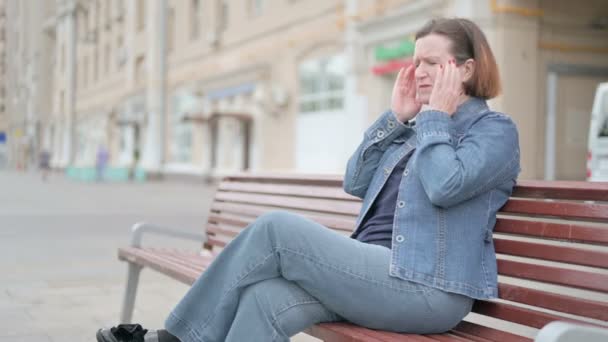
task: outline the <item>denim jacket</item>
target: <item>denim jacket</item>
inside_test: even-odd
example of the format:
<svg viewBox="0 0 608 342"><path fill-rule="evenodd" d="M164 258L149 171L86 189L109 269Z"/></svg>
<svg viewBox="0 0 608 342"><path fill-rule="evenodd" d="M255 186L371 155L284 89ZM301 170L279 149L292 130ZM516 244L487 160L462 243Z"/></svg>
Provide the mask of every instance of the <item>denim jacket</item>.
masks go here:
<svg viewBox="0 0 608 342"><path fill-rule="evenodd" d="M359 228L363 219L397 163L405 154L415 149L402 175L394 218L390 275L443 290L481 299L497 298L497 267L492 235L497 212L508 200L520 170L520 154L517 128L509 116L489 110L484 99L471 98L457 108L452 116L440 111L426 110L419 113L414 126L401 123L391 111L386 112L366 131L362 142L348 162L343 189L348 193L364 199L354 232Z"/></svg>

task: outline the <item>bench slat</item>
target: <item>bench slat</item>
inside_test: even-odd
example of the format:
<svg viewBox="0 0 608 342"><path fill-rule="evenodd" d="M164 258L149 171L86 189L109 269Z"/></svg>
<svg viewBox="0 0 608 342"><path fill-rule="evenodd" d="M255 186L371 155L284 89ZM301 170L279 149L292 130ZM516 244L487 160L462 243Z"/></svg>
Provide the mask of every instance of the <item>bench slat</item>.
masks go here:
<svg viewBox="0 0 608 342"><path fill-rule="evenodd" d="M339 214L358 215L361 205L359 202L345 201L318 200L313 201L306 199L286 197L270 195L253 195L245 193L223 192L216 193L216 200L228 202L233 202L246 204L253 203L264 205L273 206L278 208L291 209L310 210L318 212Z"/></svg>
<svg viewBox="0 0 608 342"><path fill-rule="evenodd" d="M382 340L371 338L365 334L355 330L352 330L350 325L348 325L341 323L321 323L308 328L304 332L312 336L320 339L324 341L341 342L355 342L359 341L362 342L366 341L375 342L383 342Z"/></svg>
<svg viewBox="0 0 608 342"><path fill-rule="evenodd" d="M323 340L331 340L332 342L347 341L367 341L390 342L409 341L432 342L436 340L426 335L404 334L400 334L376 331L351 324L339 322L341 323L322 323L309 328L305 332L313 336Z"/></svg>
<svg viewBox="0 0 608 342"><path fill-rule="evenodd" d="M524 342L531 342L532 339L500 330L495 329L487 327L466 321L462 321L452 330L456 334L460 334L465 333L464 337L480 337L486 340L495 341Z"/></svg>
<svg viewBox="0 0 608 342"><path fill-rule="evenodd" d="M248 183L235 181L235 182L221 182L217 190L225 191L229 191L263 194L296 196L299 197L333 199L355 201L360 201L360 199L344 192L342 187L336 187L304 185L272 184Z"/></svg>
<svg viewBox="0 0 608 342"><path fill-rule="evenodd" d="M216 238L221 235L224 235L233 238L237 236L242 230L242 229L223 226L217 224L209 223L207 226L207 232L209 233L213 233L213 235L209 235L215 238Z"/></svg>
<svg viewBox="0 0 608 342"><path fill-rule="evenodd" d="M608 220L608 205L602 204L580 203L566 202L533 200L511 199L499 210L504 213L521 214L537 216L559 217L565 219L601 220Z"/></svg>
<svg viewBox="0 0 608 342"><path fill-rule="evenodd" d="M222 248L224 248L229 242L228 240L218 236L210 235L209 235L207 239L208 244Z"/></svg>
<svg viewBox="0 0 608 342"><path fill-rule="evenodd" d="M160 256L145 252L145 250L133 248L121 248L119 251L119 259L131 262L154 269L159 272L169 276L190 286L196 279L201 274L190 269L166 260Z"/></svg>
<svg viewBox="0 0 608 342"><path fill-rule="evenodd" d="M284 183L295 184L321 185L341 187L343 183L343 179L342 175L330 174L326 175L316 174L306 174L294 173L290 174L286 173L256 172L255 174L244 172L227 176L223 178L223 181L243 181L263 183L273 183L280 184Z"/></svg>
<svg viewBox="0 0 608 342"><path fill-rule="evenodd" d="M608 275L606 275L579 270L566 269L553 266L539 265L510 260L498 259L497 263L499 274L515 277L568 286L595 291L608 292Z"/></svg>
<svg viewBox="0 0 608 342"><path fill-rule="evenodd" d="M510 284L499 283L499 298L506 300L534 306L552 310L580 316L606 321L608 322L608 303L568 296Z"/></svg>
<svg viewBox="0 0 608 342"><path fill-rule="evenodd" d="M471 340L454 334L450 332L447 333L441 334L442 335L438 334L427 335L435 340L444 342L467 341L471 341Z"/></svg>
<svg viewBox="0 0 608 342"><path fill-rule="evenodd" d="M499 238L494 238L495 249L497 253L541 259L574 264L579 265L604 268L608 268L608 252L598 251L566 246L558 246L526 241L518 241Z"/></svg>
<svg viewBox="0 0 608 342"><path fill-rule="evenodd" d="M171 251L148 249L147 248L139 251L136 257L144 259L148 262L153 262L160 261L160 264L170 265L172 267L177 267L181 270L189 274L199 274L211 264L212 259L208 257L203 257L195 254L187 255L185 254L177 255Z"/></svg>
<svg viewBox="0 0 608 342"><path fill-rule="evenodd" d="M307 214L299 214L320 224L329 228L347 231L351 231L355 225L356 221L354 220L336 218ZM223 223L236 225L244 228L254 220L250 217L245 217L238 215L229 215L223 212L219 213L215 212L209 215L209 221L215 223Z"/></svg>
<svg viewBox="0 0 608 342"><path fill-rule="evenodd" d="M541 328L545 325L553 321L566 321L580 324L585 322L578 320L572 319L561 316L533 310L507 304L487 301L476 301L472 311L482 315L493 317L504 320L537 328Z"/></svg>
<svg viewBox="0 0 608 342"><path fill-rule="evenodd" d="M608 201L608 182L591 182L569 181L525 181L519 180L511 196L518 197L563 199L589 201Z"/></svg>
<svg viewBox="0 0 608 342"><path fill-rule="evenodd" d="M543 238L550 238L573 242L580 242L604 245L608 245L608 228L586 226L580 224L558 223L525 220L500 217L497 220L494 231L502 233L513 234Z"/></svg>

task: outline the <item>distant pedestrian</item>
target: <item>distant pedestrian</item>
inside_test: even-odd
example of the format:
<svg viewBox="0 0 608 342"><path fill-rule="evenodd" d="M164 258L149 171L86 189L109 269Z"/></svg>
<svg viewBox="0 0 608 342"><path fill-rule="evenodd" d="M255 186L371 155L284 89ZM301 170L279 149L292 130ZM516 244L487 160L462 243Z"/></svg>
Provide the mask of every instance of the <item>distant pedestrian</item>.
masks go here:
<svg viewBox="0 0 608 342"><path fill-rule="evenodd" d="M96 175L97 181L102 181L104 180L105 172L109 159L109 153L107 150L104 145L100 145L97 152L96 159Z"/></svg>
<svg viewBox="0 0 608 342"><path fill-rule="evenodd" d="M42 178L42 180L46 182L48 179L50 171L50 162L51 156L50 152L46 149L42 149L39 156L39 167L41 172Z"/></svg>

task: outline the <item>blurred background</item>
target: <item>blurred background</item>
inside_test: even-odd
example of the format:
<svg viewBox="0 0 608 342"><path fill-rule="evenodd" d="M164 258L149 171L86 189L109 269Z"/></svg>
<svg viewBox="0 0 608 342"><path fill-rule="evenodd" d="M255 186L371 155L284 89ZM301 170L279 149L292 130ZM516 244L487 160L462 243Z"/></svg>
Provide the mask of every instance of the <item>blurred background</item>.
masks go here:
<svg viewBox="0 0 608 342"><path fill-rule="evenodd" d="M522 179L608 181L608 0L84 0L0 0L0 342L49 341L91 341L97 328L117 324L126 276L125 265L116 259L117 248L129 244L130 225L142 220L194 232L203 230L217 178L237 171L329 173L342 174L365 129L388 107L391 91L398 69L411 63L415 33L427 20L438 16L471 18L484 30L497 59L503 83L503 94L489 103L494 109L511 115L519 126L521 150ZM156 273L143 271L133 320L157 329L188 287ZM146 240L145 244L200 249L200 243L170 242L161 238ZM313 341L299 335L296 340ZM532 337L535 331L522 332Z"/></svg>
<svg viewBox="0 0 608 342"><path fill-rule="evenodd" d="M414 32L434 16L460 16L472 19L484 30L496 55L503 80L503 95L490 102L494 109L510 114L519 126L522 149L522 179L584 180L588 178L589 140L592 106L597 85L608 80L608 3L602 0L554 1L496 0L242 0L1 0L0 5L0 160L2 167L22 170L38 166L41 152L52 168L78 179L92 178L98 159L107 159L106 177L110 179L141 179L170 175L213 178L238 170L342 173L363 132L388 105L397 70L411 61Z"/></svg>

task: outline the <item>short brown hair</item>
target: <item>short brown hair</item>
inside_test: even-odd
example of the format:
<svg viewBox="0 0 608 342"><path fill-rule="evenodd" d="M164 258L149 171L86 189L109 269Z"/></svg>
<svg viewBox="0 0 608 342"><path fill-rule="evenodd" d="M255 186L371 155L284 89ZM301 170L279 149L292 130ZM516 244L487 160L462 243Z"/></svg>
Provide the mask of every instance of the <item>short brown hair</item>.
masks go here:
<svg viewBox="0 0 608 342"><path fill-rule="evenodd" d="M452 43L451 52L454 56L458 64L464 63L467 59L472 58L475 62L475 67L474 72L470 80L465 83L465 91L467 95L488 99L498 96L501 90L501 84L498 69L495 58L491 50L484 34L478 26L473 22L467 19L459 18L437 18L429 21L416 33L415 38L417 40L431 34L438 34L447 37Z"/></svg>

